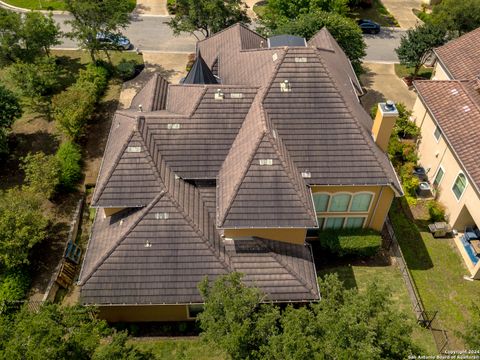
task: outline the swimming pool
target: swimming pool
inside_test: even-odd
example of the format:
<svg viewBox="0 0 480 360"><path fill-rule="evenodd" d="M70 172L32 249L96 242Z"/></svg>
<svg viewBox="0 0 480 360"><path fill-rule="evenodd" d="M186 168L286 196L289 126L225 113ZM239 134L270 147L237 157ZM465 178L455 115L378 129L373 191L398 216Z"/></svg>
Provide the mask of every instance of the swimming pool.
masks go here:
<svg viewBox="0 0 480 360"><path fill-rule="evenodd" d="M465 236L463 235L461 238L462 243L469 257L474 265L476 265L479 260L479 259L475 253L475 252L471 244L467 241Z"/></svg>

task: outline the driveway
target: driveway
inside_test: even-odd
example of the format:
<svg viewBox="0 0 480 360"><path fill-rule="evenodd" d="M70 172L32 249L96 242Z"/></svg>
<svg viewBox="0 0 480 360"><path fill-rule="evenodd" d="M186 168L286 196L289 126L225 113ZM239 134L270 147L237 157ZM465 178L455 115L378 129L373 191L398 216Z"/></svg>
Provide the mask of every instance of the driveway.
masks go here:
<svg viewBox="0 0 480 360"><path fill-rule="evenodd" d="M397 55L394 50L396 48L400 45L400 38L405 34L405 30L397 28L388 28L384 27L379 34L373 35L365 34L364 39L367 45L367 50L366 48L367 55L363 60L366 62L383 62L388 63L399 62Z"/></svg>
<svg viewBox="0 0 480 360"><path fill-rule="evenodd" d="M408 89L401 79L397 77L394 71L394 64L387 64L371 63L365 62L364 66L366 73L361 75L360 79L367 92L361 99L361 102L365 109L368 111L380 101L391 100L397 103L400 102L404 103L408 109L412 109L416 99L416 93Z"/></svg>
<svg viewBox="0 0 480 360"><path fill-rule="evenodd" d="M391 14L395 17L399 24L401 28L406 29L413 28L418 23L422 23L413 13L412 8L421 9L421 0L381 0L384 5Z"/></svg>
<svg viewBox="0 0 480 360"><path fill-rule="evenodd" d="M135 13L143 15L168 15L167 6L167 0L137 0L137 5L135 9Z"/></svg>

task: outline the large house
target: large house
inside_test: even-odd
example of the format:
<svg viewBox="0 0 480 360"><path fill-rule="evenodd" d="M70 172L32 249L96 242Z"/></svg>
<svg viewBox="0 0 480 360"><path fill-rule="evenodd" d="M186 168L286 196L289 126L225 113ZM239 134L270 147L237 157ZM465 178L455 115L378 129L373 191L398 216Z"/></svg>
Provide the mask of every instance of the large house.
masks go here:
<svg viewBox="0 0 480 360"><path fill-rule="evenodd" d="M435 50L436 63L432 80L414 82L418 95L413 112L422 135L418 148L419 160L422 166L426 168L429 179L435 189L438 200L445 206L449 224L461 234L466 227L473 227L480 222L480 143L476 138L480 131L480 28L454 40ZM474 254L470 254L471 260L463 249L462 254L467 257L467 264L473 274L477 274L480 268L475 269L475 264L480 264Z"/></svg>
<svg viewBox="0 0 480 360"><path fill-rule="evenodd" d="M311 251L305 240L308 230L370 227L381 230L394 195L402 195L402 189L385 151L397 110L390 104L382 104L374 125L358 100L362 89L347 57L327 30L323 29L307 43L302 37L278 36L266 39L238 23L198 43L196 62L181 84L172 84L155 74L133 100L129 110L116 111L92 202L97 212L79 280L82 303L98 305L102 317L112 321L186 320L194 318L203 303L196 285L207 275L210 279L234 271L243 272L245 284L257 286L265 292L268 301L284 303L316 302L320 298Z"/></svg>

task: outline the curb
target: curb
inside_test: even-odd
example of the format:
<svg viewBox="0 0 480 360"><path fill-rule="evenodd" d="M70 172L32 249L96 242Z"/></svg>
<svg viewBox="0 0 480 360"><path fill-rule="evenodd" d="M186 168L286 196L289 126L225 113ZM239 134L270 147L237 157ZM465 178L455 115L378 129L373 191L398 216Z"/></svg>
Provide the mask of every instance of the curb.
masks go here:
<svg viewBox="0 0 480 360"><path fill-rule="evenodd" d="M66 11L65 11L51 10L53 11L47 10L34 10L17 7L4 2L0 0L0 7L9 10L22 13L26 13L32 11L37 11L42 13L47 14L51 13L55 15L63 15L70 14Z"/></svg>

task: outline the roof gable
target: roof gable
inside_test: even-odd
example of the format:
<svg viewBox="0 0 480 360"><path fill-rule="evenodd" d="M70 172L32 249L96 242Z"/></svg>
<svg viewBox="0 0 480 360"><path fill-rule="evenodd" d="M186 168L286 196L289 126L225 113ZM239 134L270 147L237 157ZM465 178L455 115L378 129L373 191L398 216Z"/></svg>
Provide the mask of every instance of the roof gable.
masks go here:
<svg viewBox="0 0 480 360"><path fill-rule="evenodd" d="M183 84L217 84L218 82L212 72L203 59L201 55L200 51L198 51L196 59L192 67L183 81Z"/></svg>

